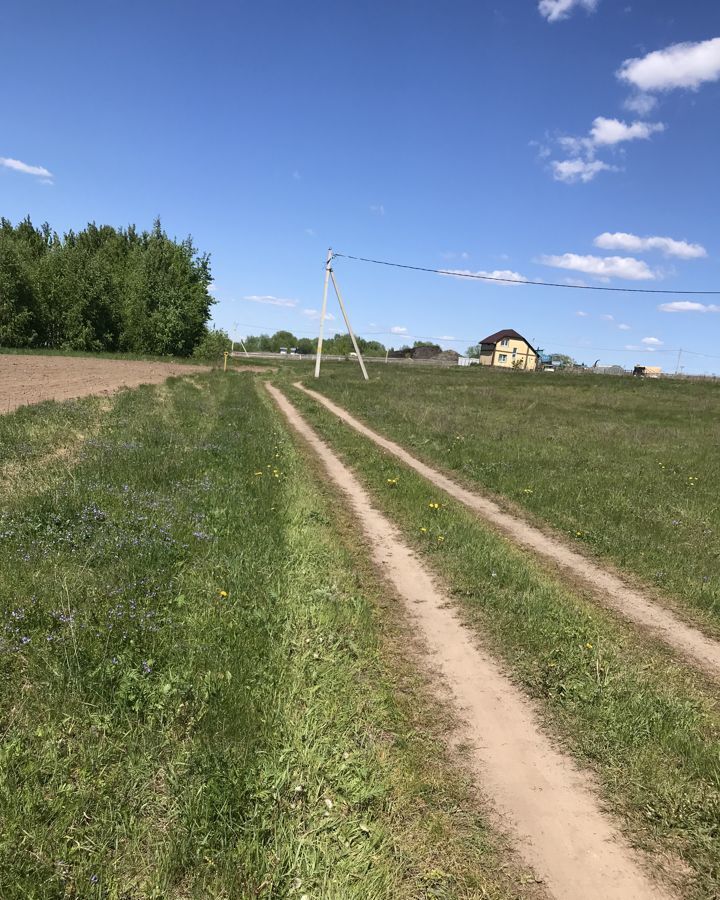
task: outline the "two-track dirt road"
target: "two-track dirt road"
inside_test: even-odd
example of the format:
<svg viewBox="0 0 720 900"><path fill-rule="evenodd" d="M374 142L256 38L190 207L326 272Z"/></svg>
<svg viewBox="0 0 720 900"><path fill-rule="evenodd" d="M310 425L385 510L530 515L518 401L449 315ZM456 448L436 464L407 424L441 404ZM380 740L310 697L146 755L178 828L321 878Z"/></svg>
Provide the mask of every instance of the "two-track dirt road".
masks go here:
<svg viewBox="0 0 720 900"><path fill-rule="evenodd" d="M432 663L443 675L464 722L462 740L472 748L468 757L484 793L500 814L505 827L513 833L519 853L545 883L555 900L663 900L670 896L646 874L642 857L627 845L614 823L602 812L590 779L564 754L555 748L541 730L533 707L460 620L430 574L402 539L398 530L376 508L356 477L315 433L285 396L271 384L265 385L288 422L320 459L331 481L343 492L370 546L374 562L398 594L432 656Z"/></svg>

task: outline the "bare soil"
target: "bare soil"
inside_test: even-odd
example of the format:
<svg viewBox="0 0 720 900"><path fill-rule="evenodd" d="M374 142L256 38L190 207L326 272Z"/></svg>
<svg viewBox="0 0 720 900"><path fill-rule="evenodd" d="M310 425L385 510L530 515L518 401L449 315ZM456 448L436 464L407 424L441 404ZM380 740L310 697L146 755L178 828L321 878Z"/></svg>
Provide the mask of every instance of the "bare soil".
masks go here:
<svg viewBox="0 0 720 900"><path fill-rule="evenodd" d="M467 757L491 803L498 812L505 828L514 834L517 850L557 900L651 900L670 896L645 873L643 857L627 845L614 823L601 809L590 778L576 767L572 760L554 748L540 728L534 708L465 627L429 573L404 542L397 529L377 510L354 475L316 434L278 389L269 384L265 385L285 417L318 456L330 478L344 493L370 546L375 563L403 601L437 667L445 679L464 722L460 739L471 748Z"/></svg>
<svg viewBox="0 0 720 900"><path fill-rule="evenodd" d="M547 534L524 520L504 511L494 502L461 486L445 475L417 459L396 443L378 434L321 394L307 388L298 382L293 385L315 399L344 422L388 452L473 511L516 543L542 557L587 587L598 601L679 653L683 658L715 679L720 678L720 644L685 622L677 615L648 596L629 586L618 576L583 556L552 535Z"/></svg>
<svg viewBox="0 0 720 900"><path fill-rule="evenodd" d="M8 412L20 406L37 403L47 400L65 400L92 394L108 394L125 387L136 387L141 384L163 382L167 377L209 371L207 366L171 363L105 359L89 357L62 357L0 354L0 413Z"/></svg>

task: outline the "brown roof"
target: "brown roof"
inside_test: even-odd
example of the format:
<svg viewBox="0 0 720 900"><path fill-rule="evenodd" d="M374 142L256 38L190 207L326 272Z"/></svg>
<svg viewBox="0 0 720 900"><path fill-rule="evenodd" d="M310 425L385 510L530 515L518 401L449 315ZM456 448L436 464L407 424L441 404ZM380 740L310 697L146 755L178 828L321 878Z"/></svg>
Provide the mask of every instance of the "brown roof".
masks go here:
<svg viewBox="0 0 720 900"><path fill-rule="evenodd" d="M514 339L524 341L536 354L537 352L530 342L519 333L513 329L503 329L479 341L481 345L495 345L504 339Z"/></svg>

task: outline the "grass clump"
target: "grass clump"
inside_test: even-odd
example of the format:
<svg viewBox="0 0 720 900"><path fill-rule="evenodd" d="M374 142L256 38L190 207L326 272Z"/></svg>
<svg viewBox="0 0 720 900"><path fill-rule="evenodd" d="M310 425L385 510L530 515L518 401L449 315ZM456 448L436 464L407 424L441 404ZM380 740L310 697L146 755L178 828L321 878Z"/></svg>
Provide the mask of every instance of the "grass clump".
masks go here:
<svg viewBox="0 0 720 900"><path fill-rule="evenodd" d="M401 665L388 662L386 643L395 626L375 602L373 583L356 575L329 506L269 405L246 376L217 373L121 393L108 409L92 399L20 411L1 421L7 457L23 456L21 433L36 437L48 415L77 442L72 461L48 461L52 477L4 504L0 520L0 803L0 880L3 898L301 898L528 897L478 812L467 800L468 788L443 757L422 687Z"/></svg>

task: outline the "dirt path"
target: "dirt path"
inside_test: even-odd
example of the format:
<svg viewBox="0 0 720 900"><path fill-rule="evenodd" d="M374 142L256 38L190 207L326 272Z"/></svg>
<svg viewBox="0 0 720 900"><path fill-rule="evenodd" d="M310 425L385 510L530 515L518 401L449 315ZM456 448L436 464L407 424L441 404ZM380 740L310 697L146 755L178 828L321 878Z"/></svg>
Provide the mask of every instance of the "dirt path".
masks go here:
<svg viewBox="0 0 720 900"><path fill-rule="evenodd" d="M76 398L90 394L107 394L124 387L136 387L141 384L163 382L167 377L209 371L208 366L172 363L107 359L95 357L76 357L0 354L0 415L24 405L37 403L47 400L63 400Z"/></svg>
<svg viewBox="0 0 720 900"><path fill-rule="evenodd" d="M331 480L344 492L371 547L375 562L401 597L448 684L464 720L462 740L472 748L468 756L480 783L503 819L504 826L515 834L518 852L545 882L555 900L657 900L670 897L643 873L640 856L628 847L613 824L601 811L589 779L566 756L554 749L540 729L532 706L483 649L478 647L426 570L402 540L397 529L376 509L356 478L318 437L277 387L265 385L287 420L320 458Z"/></svg>
<svg viewBox="0 0 720 900"><path fill-rule="evenodd" d="M627 620L643 628L714 678L720 678L720 644L684 622L672 612L625 584L621 579L530 524L504 511L496 503L462 487L446 476L414 457L399 445L373 431L330 400L298 382L294 386L315 399L344 422L413 469L432 483L471 509L518 544L538 554L581 580L604 605L614 610Z"/></svg>

